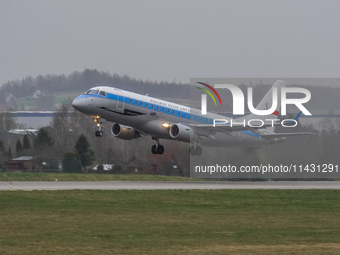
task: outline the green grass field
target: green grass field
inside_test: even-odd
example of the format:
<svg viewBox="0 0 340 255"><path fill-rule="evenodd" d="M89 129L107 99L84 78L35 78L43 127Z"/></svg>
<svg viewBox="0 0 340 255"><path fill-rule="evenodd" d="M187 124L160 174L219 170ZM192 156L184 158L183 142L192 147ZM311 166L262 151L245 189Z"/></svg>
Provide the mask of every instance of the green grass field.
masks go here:
<svg viewBox="0 0 340 255"><path fill-rule="evenodd" d="M124 190L120 191L74 191L0 191L0 254L160 254L164 255L169 254L340 254L340 191L336 190L165 190L143 191Z"/></svg>
<svg viewBox="0 0 340 255"><path fill-rule="evenodd" d="M70 173L38 173L4 172L0 172L0 181L55 181L56 179L59 181L203 181L199 179L193 179L185 177L171 176L153 175L131 174L88 174L80 173L82 174Z"/></svg>

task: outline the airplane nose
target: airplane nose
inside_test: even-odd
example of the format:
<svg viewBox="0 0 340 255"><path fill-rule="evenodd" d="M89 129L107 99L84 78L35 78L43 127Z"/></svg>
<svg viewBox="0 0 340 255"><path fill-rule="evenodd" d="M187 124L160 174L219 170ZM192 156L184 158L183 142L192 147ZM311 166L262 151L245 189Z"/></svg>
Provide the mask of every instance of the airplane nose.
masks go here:
<svg viewBox="0 0 340 255"><path fill-rule="evenodd" d="M81 110L82 103L80 101L82 100L80 100L76 98L76 99L73 100L72 105L75 109L79 111L80 110Z"/></svg>
<svg viewBox="0 0 340 255"><path fill-rule="evenodd" d="M91 108L91 104L86 97L79 96L78 98L74 99L72 103L72 107L78 111L87 114L93 114L91 113L93 109Z"/></svg>

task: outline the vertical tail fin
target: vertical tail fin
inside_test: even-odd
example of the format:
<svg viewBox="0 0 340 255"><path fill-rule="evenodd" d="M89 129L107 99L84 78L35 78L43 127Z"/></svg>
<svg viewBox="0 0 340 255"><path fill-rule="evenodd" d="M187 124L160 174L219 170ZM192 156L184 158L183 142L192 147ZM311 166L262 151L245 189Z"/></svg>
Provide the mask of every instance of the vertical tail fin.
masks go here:
<svg viewBox="0 0 340 255"><path fill-rule="evenodd" d="M273 103L273 88L277 88L278 93L281 90L278 88L284 87L286 86L286 82L281 80L277 80L271 88L256 107L257 110L266 110L270 109ZM276 108L271 115L260 115L250 114L244 117L239 118L248 120L253 119L259 119L265 121L265 119L277 119L279 114L280 108L280 93L279 93L278 94L278 104ZM267 127L266 129L270 132L274 132L275 127Z"/></svg>

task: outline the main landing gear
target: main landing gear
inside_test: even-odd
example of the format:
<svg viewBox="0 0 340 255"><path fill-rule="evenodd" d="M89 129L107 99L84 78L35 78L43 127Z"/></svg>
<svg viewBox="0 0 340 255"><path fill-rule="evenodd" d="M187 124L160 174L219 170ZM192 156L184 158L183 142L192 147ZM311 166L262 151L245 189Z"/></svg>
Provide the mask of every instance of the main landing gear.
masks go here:
<svg viewBox="0 0 340 255"><path fill-rule="evenodd" d="M191 156L201 156L202 154L202 147L196 144L195 144L191 146L190 145L189 152Z"/></svg>
<svg viewBox="0 0 340 255"><path fill-rule="evenodd" d="M103 132L102 130L104 126L102 121L100 121L100 117L98 116L97 116L93 118L94 122L97 123L98 130L95 132L95 136L98 137L103 137Z"/></svg>
<svg viewBox="0 0 340 255"><path fill-rule="evenodd" d="M162 155L164 152L164 146L160 145L159 142L159 138L153 138L151 139L156 140L156 145L153 145L151 149L151 150L153 154L157 154Z"/></svg>

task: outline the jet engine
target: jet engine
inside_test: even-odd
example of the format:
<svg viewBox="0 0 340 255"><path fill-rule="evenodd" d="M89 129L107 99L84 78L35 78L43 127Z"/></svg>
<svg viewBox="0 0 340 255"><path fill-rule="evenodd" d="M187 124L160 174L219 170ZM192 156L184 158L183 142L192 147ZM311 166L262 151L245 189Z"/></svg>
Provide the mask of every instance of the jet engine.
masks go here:
<svg viewBox="0 0 340 255"><path fill-rule="evenodd" d="M114 123L111 128L111 132L114 137L125 140L129 140L139 138L140 136L139 132L137 132L134 128L116 123Z"/></svg>
<svg viewBox="0 0 340 255"><path fill-rule="evenodd" d="M194 131L189 127L185 125L181 124L172 124L170 127L169 132L170 136L174 139L185 142L189 142L191 141L189 140L194 138Z"/></svg>

